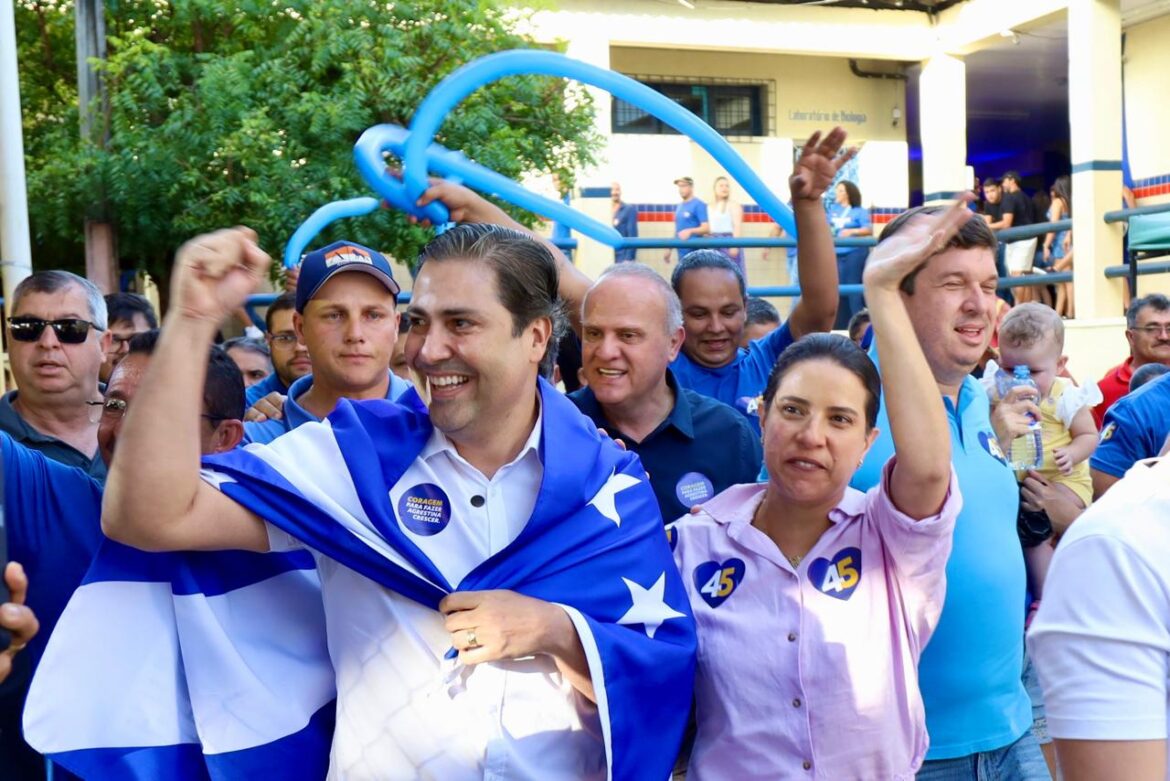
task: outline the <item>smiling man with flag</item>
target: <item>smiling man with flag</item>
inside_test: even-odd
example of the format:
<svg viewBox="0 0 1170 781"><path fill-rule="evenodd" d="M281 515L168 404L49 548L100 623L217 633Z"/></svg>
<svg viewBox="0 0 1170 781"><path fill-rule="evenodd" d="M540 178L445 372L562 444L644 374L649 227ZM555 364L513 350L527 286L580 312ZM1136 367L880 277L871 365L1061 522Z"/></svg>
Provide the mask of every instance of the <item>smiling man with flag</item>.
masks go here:
<svg viewBox="0 0 1170 781"><path fill-rule="evenodd" d="M202 369L187 358L210 342L218 323L250 294L269 262L250 230L234 229L200 237L179 249L170 310L156 354L125 427L107 488L103 526L113 539L149 550L308 550L318 563L336 695L336 724L328 764L329 779L429 778L662 779L672 767L690 704L695 652L694 624L664 537L654 496L637 459L609 442L566 400L536 376L560 315L556 262L547 246L516 230L464 224L428 244L408 312L407 359L429 398L429 410L412 391L399 401L342 402L326 421L306 424L273 442L206 460L200 481L197 428ZM249 722L242 694L219 689L215 702L235 717L231 735L213 736L229 747L211 778L245 778L259 768L230 769L231 756L275 744L305 726ZM126 734L95 744L72 728L67 755L130 746L134 752L173 751L163 737ZM271 777L301 777L311 758L285 753L286 766L263 766ZM288 702L312 718L294 680L286 680ZM252 630L248 642L279 649L281 636ZM199 678L184 646L190 700L196 703ZM164 431L149 422L165 417L173 423ZM276 607L255 606L257 622Z"/></svg>

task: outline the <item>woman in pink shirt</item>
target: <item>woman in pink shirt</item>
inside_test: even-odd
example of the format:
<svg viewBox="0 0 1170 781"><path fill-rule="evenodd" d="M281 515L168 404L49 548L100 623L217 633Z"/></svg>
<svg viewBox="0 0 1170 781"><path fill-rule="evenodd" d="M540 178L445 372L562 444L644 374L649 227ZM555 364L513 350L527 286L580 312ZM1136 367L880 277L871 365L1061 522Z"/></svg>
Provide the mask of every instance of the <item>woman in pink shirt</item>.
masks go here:
<svg viewBox="0 0 1170 781"><path fill-rule="evenodd" d="M772 371L760 410L768 483L731 487L675 526L671 539L698 624L697 733L688 771L692 781L753 778L913 779L929 745L917 679L917 660L938 620L944 599L946 562L961 501L950 465L950 422L908 314L901 287L933 254L943 250L970 213L962 202L943 214L923 217L872 252L863 278L886 389L885 403L896 453L885 466L881 484L863 495L848 484L875 438L881 381L871 360L847 339L829 334L808 335L785 351Z"/></svg>

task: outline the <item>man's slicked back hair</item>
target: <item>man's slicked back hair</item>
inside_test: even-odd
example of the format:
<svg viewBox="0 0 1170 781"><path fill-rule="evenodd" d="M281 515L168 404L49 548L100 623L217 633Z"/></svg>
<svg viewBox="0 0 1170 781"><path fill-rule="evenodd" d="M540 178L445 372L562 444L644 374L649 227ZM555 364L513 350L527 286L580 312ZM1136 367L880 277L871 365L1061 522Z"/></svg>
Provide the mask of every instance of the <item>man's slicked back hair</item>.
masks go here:
<svg viewBox="0 0 1170 781"><path fill-rule="evenodd" d="M495 274L498 300L511 315L513 323L513 336L519 337L527 327L537 319L548 318L553 325L546 354L541 366L541 375L550 376L557 346L568 329L564 305L558 294L559 274L556 260L545 244L522 232L495 225L470 223L457 226L432 239L418 255L418 268L422 268L425 264L450 260L471 260L486 264Z"/></svg>
<svg viewBox="0 0 1170 781"><path fill-rule="evenodd" d="M677 295L681 296L681 284L686 273L695 270L711 268L727 271L733 274L737 281L741 296L746 299L746 282L742 272L737 265L719 251L708 249L699 249L686 254L675 267L671 276L671 285Z"/></svg>
<svg viewBox="0 0 1170 781"><path fill-rule="evenodd" d="M17 312L23 298L30 293L50 294L59 292L73 286L80 288L85 296L90 319L100 330L106 330L108 326L108 314L104 296L94 283L85 278L64 270L47 270L34 273L20 282L15 289L8 310L11 314Z"/></svg>
<svg viewBox="0 0 1170 781"><path fill-rule="evenodd" d="M995 254L999 244L994 233L982 218L973 214L960 228L947 244L947 248L969 249L974 248L986 248ZM884 228L878 241L878 245L894 236L916 217L941 213L950 207L946 205L931 205L912 208L899 215ZM901 290L908 295L913 295L917 275L925 265L925 263L906 277L901 284Z"/></svg>

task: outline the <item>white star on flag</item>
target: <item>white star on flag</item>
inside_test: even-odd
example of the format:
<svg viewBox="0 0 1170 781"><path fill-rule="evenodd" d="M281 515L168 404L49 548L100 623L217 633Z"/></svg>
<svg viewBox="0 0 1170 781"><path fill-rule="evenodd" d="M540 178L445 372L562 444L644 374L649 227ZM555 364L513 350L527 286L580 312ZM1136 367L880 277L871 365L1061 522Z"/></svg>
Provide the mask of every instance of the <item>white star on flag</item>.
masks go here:
<svg viewBox="0 0 1170 781"><path fill-rule="evenodd" d="M616 494L641 482L639 479L623 473L619 473L615 470L588 504L594 507L604 516L620 527L621 523L621 518L616 508L615 499Z"/></svg>
<svg viewBox="0 0 1170 781"><path fill-rule="evenodd" d="M664 600L665 580L665 571L648 590L628 578L622 578L631 594L632 606L616 623L621 624L642 624L648 637L652 639L660 625L669 619L685 617L685 614L673 610Z"/></svg>
<svg viewBox="0 0 1170 781"><path fill-rule="evenodd" d="M202 469L200 472L200 478L205 482L214 488L222 492L222 485L226 483L236 483L237 481L229 475L221 473L208 469Z"/></svg>

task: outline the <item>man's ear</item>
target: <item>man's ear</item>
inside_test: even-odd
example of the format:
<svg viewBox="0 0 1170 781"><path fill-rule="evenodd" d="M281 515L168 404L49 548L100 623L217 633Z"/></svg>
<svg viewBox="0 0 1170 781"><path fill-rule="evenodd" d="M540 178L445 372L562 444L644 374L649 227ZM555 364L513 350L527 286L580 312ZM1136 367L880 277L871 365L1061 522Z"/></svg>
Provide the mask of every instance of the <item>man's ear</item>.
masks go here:
<svg viewBox="0 0 1170 781"><path fill-rule="evenodd" d="M553 320L548 317L538 317L528 326L532 341L531 348L536 363L540 363L543 359L553 332Z"/></svg>
<svg viewBox="0 0 1170 781"><path fill-rule="evenodd" d="M293 311L292 323L294 332L299 343L304 345L303 324L303 316L301 312Z"/></svg>
<svg viewBox="0 0 1170 781"><path fill-rule="evenodd" d="M242 441L244 434L243 422L237 419L227 419L219 422L214 430L211 446L211 454L223 453L235 449Z"/></svg>

